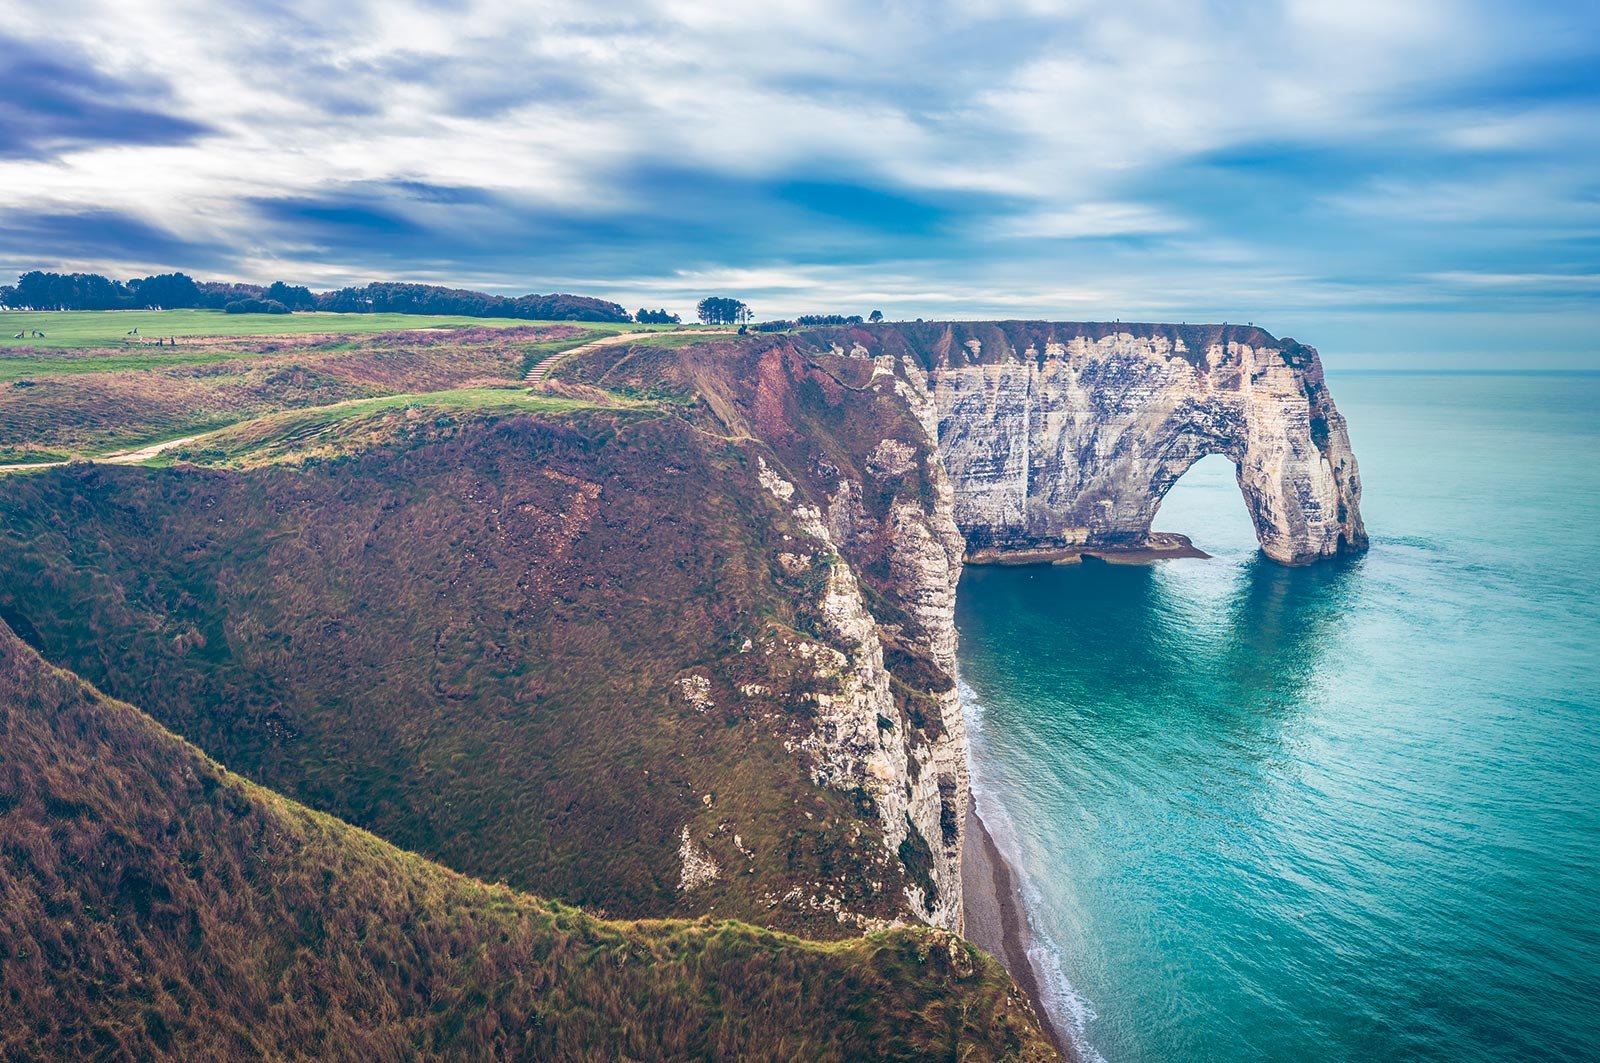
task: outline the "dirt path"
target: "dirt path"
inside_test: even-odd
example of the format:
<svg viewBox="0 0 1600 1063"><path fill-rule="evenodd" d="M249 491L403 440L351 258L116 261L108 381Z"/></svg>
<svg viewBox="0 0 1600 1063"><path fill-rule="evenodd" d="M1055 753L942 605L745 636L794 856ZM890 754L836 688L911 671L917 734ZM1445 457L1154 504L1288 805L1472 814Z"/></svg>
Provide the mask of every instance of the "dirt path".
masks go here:
<svg viewBox="0 0 1600 1063"><path fill-rule="evenodd" d="M586 353L604 346L614 345L657 334L653 332L632 332L612 335L549 355L532 366L524 377L526 383L534 384L540 382L559 359L572 355Z"/></svg>
<svg viewBox="0 0 1600 1063"><path fill-rule="evenodd" d="M541 360L532 366L524 378L527 383L536 384L544 378L557 361L571 355L586 353L601 347L620 344L643 338L668 334L660 331L615 334L574 347L557 352ZM733 330L704 329L695 331L708 336L733 335Z"/></svg>
<svg viewBox="0 0 1600 1063"><path fill-rule="evenodd" d="M559 359L572 355L586 353L595 349L661 334L654 331L614 334L554 353L534 364L525 376L525 383L538 384ZM206 433L202 433L103 456L89 460L115 464L135 464L149 459L167 450L193 441ZM67 461L0 465L0 472L36 470L66 465ZM710 329L707 334L715 334Z"/></svg>
<svg viewBox="0 0 1600 1063"><path fill-rule="evenodd" d="M149 459L169 449L183 445L201 437L197 434L147 446L132 450L118 452L88 460L116 464L135 464ZM67 461L0 465L0 472L42 469L66 465Z"/></svg>

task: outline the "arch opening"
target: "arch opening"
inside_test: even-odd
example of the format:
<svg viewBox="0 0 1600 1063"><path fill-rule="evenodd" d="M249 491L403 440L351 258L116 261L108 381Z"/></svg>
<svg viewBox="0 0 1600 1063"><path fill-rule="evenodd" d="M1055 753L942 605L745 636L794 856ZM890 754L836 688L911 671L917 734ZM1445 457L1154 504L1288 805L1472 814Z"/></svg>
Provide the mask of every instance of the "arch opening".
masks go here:
<svg viewBox="0 0 1600 1063"><path fill-rule="evenodd" d="M1236 463L1223 454L1213 453L1196 461L1168 487L1158 502L1151 526L1154 531L1183 534L1200 550L1209 554L1234 556L1254 553L1259 547L1257 529L1238 480Z"/></svg>

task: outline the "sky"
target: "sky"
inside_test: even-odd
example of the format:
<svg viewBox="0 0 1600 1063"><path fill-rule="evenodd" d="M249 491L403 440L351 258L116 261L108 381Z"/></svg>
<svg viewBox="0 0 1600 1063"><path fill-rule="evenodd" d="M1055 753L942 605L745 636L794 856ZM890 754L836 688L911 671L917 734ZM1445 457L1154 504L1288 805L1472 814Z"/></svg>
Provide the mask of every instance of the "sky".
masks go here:
<svg viewBox="0 0 1600 1063"><path fill-rule="evenodd" d="M1041 318L1251 322L1319 347L1329 367L1600 368L1600 3L1559 0L1365 0L1052 2L1048 0L669 2L283 2L279 0L22 0L0 24L0 277L35 268L102 272L121 278L178 268L202 280L287 281L319 288L403 279L507 293L570 291L685 314L706 294L741 297L760 319L881 309L890 318Z"/></svg>

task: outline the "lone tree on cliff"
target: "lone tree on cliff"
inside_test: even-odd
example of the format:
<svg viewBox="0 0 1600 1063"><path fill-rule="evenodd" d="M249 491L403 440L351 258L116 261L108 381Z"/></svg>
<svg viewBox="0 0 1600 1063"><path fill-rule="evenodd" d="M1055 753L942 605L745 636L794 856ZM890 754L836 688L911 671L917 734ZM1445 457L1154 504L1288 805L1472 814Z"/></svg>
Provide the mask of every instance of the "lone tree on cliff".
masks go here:
<svg viewBox="0 0 1600 1063"><path fill-rule="evenodd" d="M882 321L884 316L881 310L873 309L869 315L867 320L871 323L878 323Z"/></svg>
<svg viewBox="0 0 1600 1063"><path fill-rule="evenodd" d="M736 299L721 297L706 297L697 304L697 313L700 321L707 324L741 324L750 321L754 315L746 304Z"/></svg>

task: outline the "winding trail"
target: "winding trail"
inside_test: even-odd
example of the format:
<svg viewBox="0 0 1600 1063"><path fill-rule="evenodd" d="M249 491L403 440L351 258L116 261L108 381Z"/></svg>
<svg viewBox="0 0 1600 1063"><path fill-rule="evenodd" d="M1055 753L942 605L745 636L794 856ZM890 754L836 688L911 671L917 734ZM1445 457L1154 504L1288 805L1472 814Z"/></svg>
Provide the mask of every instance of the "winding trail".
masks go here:
<svg viewBox="0 0 1600 1063"><path fill-rule="evenodd" d="M149 459L167 450L193 441L205 433L201 433L85 460L115 464L135 464ZM46 462L0 465L0 472L45 469L69 464L68 460Z"/></svg>

